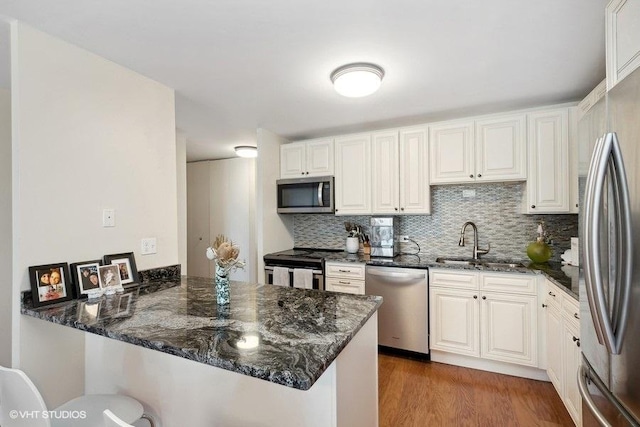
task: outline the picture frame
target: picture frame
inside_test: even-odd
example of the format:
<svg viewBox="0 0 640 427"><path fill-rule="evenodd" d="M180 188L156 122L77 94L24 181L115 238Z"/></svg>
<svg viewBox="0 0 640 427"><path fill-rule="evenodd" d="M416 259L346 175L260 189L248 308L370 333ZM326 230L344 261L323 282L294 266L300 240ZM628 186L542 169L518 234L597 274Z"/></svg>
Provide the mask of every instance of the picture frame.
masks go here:
<svg viewBox="0 0 640 427"><path fill-rule="evenodd" d="M112 294L119 291L122 291L123 289L120 278L119 269L118 265L114 264L106 264L98 267L98 272L100 287L104 290L106 294Z"/></svg>
<svg viewBox="0 0 640 427"><path fill-rule="evenodd" d="M118 268L121 284L123 285L131 283L135 283L139 281L137 269L133 252L126 253L107 255L104 256L104 264L106 265L110 264L119 266Z"/></svg>
<svg viewBox="0 0 640 427"><path fill-rule="evenodd" d="M74 299L73 290L71 283L71 278L69 272L69 267L67 263L50 264L33 266L28 267L32 294L33 304L36 308L49 305L72 300Z"/></svg>
<svg viewBox="0 0 640 427"><path fill-rule="evenodd" d="M76 297L86 296L102 292L100 285L98 271L98 267L102 265L102 261L101 259L87 261L74 263L70 264L71 275L76 293Z"/></svg>

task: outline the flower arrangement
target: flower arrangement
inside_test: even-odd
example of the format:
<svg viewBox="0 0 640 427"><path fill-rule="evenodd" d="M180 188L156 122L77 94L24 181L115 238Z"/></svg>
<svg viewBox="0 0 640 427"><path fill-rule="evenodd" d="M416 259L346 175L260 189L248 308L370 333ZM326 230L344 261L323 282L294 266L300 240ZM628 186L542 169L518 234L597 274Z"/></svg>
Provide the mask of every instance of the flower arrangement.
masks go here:
<svg viewBox="0 0 640 427"><path fill-rule="evenodd" d="M220 234L216 238L210 247L207 248L206 253L207 258L216 262L217 266L221 269L224 275L228 274L231 270L235 270L239 268L244 268L247 262L238 260L238 257L240 250L238 246L233 244L233 242L227 239L224 235Z"/></svg>

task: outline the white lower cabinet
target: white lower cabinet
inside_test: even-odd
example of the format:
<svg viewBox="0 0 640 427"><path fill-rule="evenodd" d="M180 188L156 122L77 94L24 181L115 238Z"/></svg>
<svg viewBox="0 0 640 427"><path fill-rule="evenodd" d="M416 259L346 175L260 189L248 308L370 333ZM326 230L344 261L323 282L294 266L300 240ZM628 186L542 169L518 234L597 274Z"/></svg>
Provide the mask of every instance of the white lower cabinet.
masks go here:
<svg viewBox="0 0 640 427"><path fill-rule="evenodd" d="M325 262L325 290L329 291L353 294L364 295L365 291L365 264L358 263Z"/></svg>
<svg viewBox="0 0 640 427"><path fill-rule="evenodd" d="M579 309L578 302L558 289L554 284L546 280L547 294L544 305L546 312L547 344L547 373L563 402L566 408L576 425L581 426L581 413L582 405L577 382L577 375L581 360L579 324Z"/></svg>
<svg viewBox="0 0 640 427"><path fill-rule="evenodd" d="M538 367L537 346L537 313L536 276L513 273L493 273L453 271L430 269L430 327L431 349L503 362L534 367ZM509 291L498 291L494 288L505 288ZM512 288L508 287L509 282L513 282Z"/></svg>

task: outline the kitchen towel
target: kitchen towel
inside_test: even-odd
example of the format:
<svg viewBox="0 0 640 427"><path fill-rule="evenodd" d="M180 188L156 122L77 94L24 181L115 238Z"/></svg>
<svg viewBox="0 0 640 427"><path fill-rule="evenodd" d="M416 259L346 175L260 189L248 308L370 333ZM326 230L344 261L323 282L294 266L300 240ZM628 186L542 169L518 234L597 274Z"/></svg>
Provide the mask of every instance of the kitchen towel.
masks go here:
<svg viewBox="0 0 640 427"><path fill-rule="evenodd" d="M313 289L313 271L309 269L299 268L293 270L293 286L297 288Z"/></svg>
<svg viewBox="0 0 640 427"><path fill-rule="evenodd" d="M289 269L285 267L273 267L273 285L286 286L290 286L290 282Z"/></svg>

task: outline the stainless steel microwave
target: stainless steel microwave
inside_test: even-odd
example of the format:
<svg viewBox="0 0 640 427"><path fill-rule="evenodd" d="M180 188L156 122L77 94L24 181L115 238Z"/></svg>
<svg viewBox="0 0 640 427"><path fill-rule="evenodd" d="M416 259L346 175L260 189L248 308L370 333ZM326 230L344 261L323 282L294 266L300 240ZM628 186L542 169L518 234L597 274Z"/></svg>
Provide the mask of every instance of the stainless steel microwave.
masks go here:
<svg viewBox="0 0 640 427"><path fill-rule="evenodd" d="M286 179L277 180L277 213L335 213L334 200L334 176L326 176L324 177L317 177Z"/></svg>

